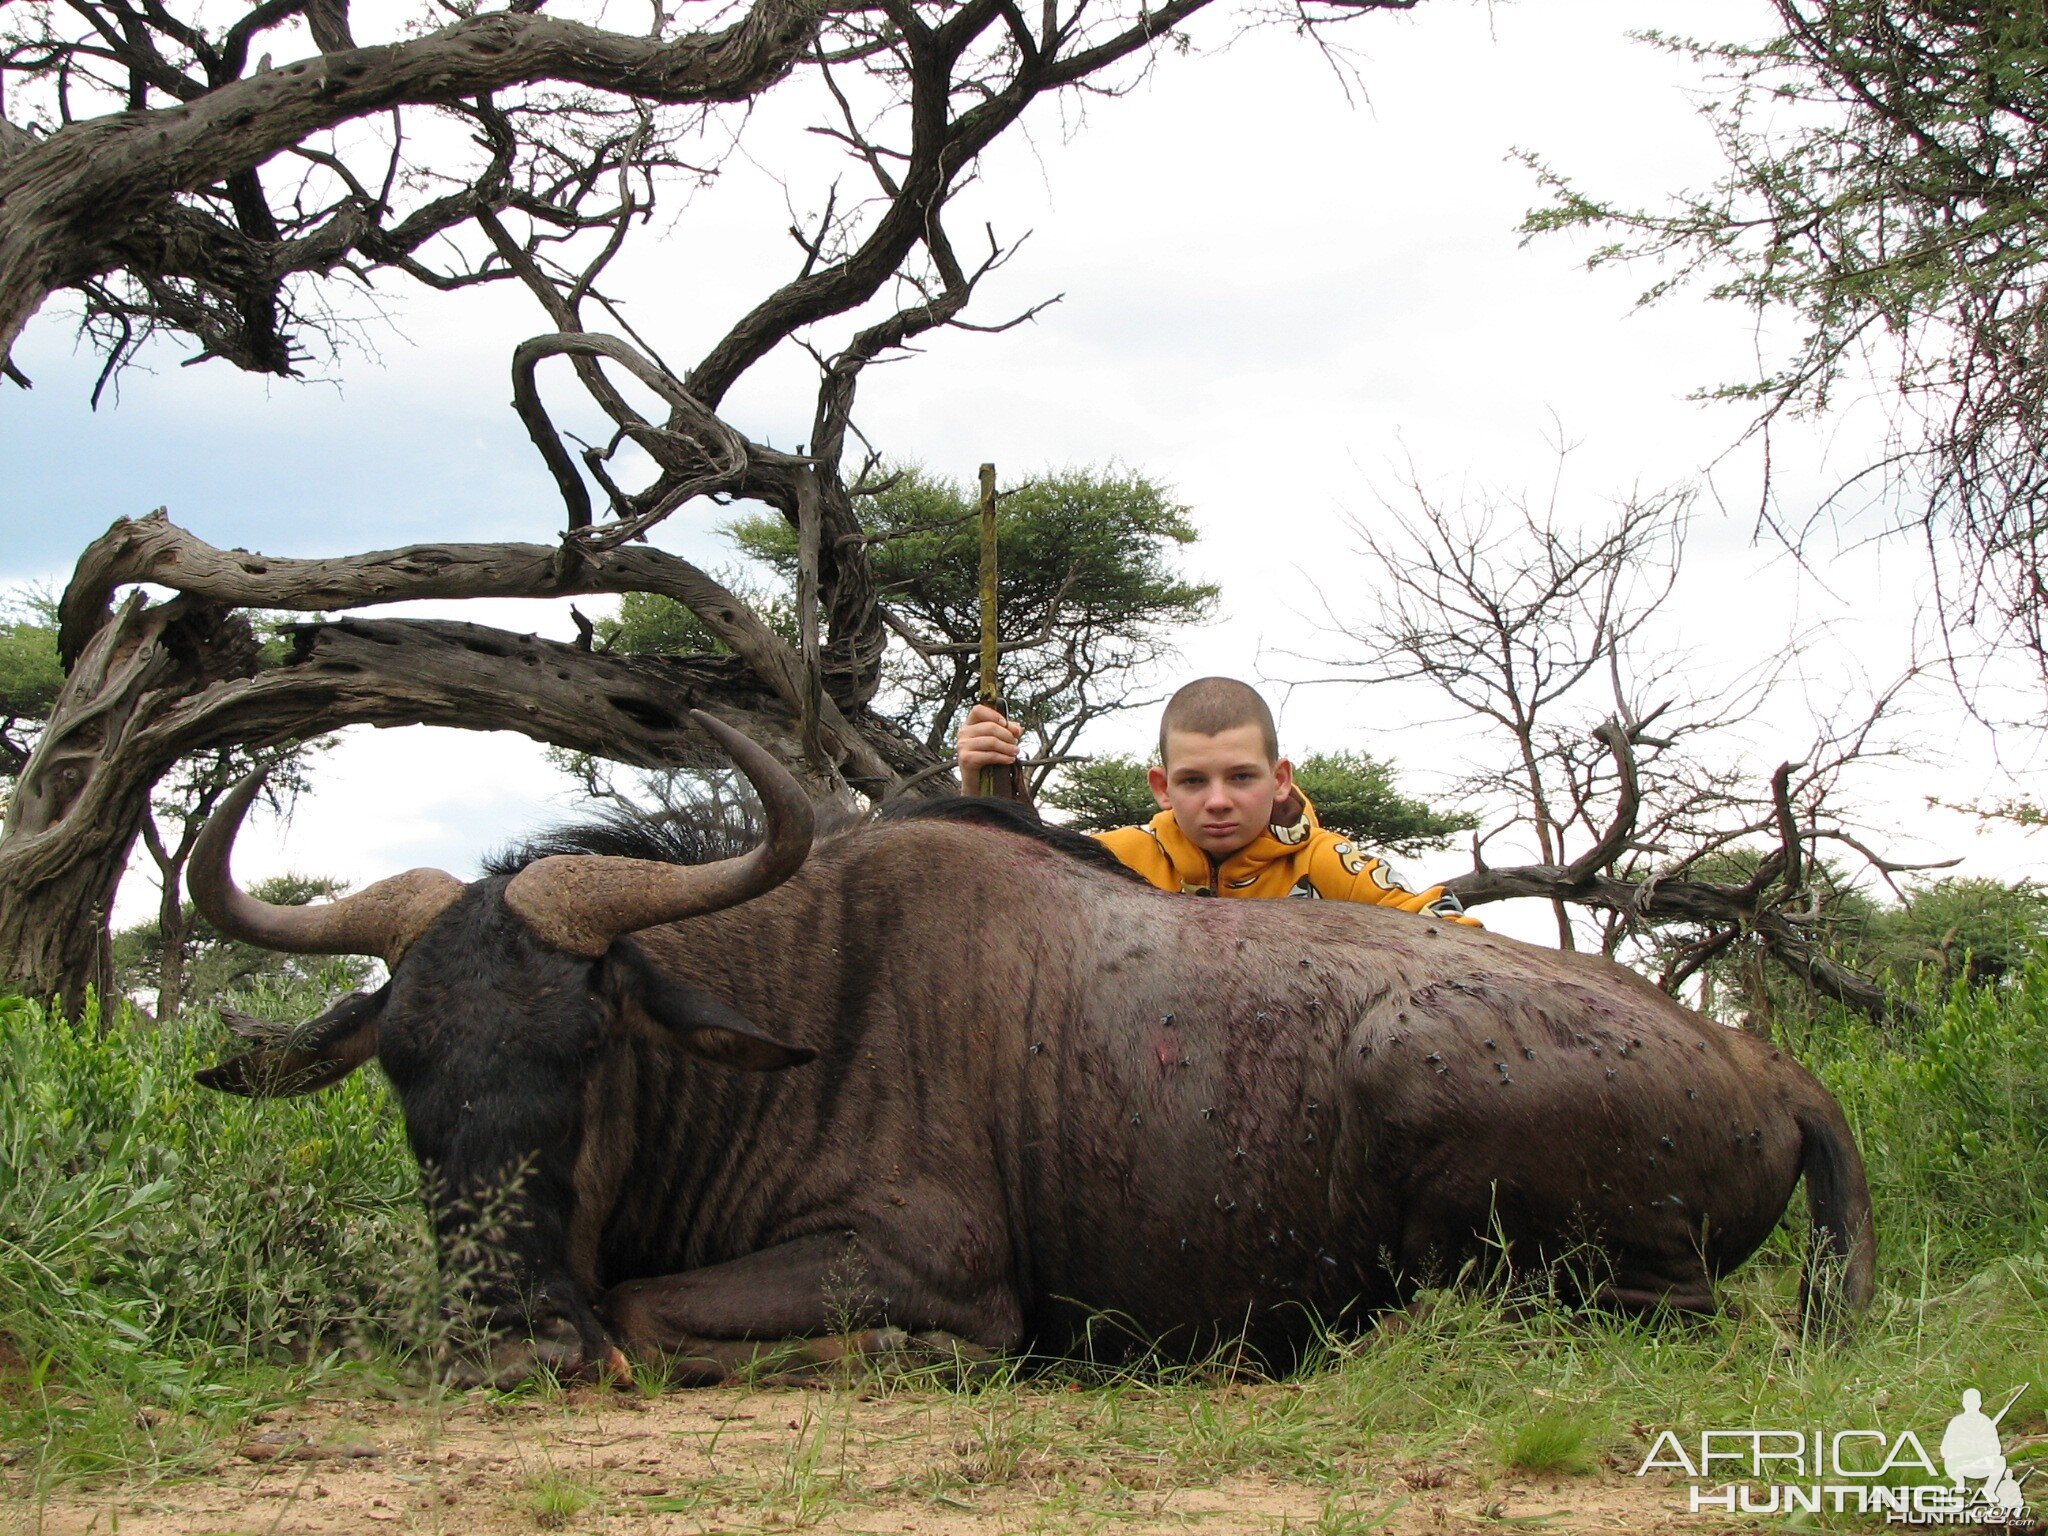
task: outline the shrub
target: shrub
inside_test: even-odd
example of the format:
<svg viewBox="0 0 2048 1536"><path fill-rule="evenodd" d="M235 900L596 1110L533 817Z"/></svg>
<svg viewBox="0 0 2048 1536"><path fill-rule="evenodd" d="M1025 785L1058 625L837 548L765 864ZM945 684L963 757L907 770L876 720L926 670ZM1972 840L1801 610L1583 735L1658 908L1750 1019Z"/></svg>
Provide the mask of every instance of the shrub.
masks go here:
<svg viewBox="0 0 2048 1536"><path fill-rule="evenodd" d="M179 1407L223 1373L257 1362L403 1332L431 1263L415 1166L381 1075L367 1071L316 1097L257 1102L198 1087L192 1075L238 1046L219 1024L190 1018L153 1028L102 1027L94 1014L72 1024L18 998L0 1000L0 1162L0 1329L55 1384L110 1377L141 1399ZM308 1016L319 1004L313 997L269 997L279 1016Z"/></svg>

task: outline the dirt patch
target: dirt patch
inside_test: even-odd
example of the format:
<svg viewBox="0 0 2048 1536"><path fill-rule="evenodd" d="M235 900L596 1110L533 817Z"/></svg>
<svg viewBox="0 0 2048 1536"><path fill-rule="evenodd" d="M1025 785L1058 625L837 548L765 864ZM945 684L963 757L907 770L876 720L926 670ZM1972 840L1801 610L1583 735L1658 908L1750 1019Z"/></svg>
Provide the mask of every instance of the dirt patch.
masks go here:
<svg viewBox="0 0 2048 1536"><path fill-rule="evenodd" d="M1366 1532L1443 1536L1531 1524L1551 1532L1705 1536L1731 1527L1688 1513L1675 1489L1613 1470L1575 1479L1504 1475L1456 1454L1425 1460L1363 1451L1353 1467L1296 1477L1229 1463L1230 1451L1128 1435L1113 1445L1069 1427L1092 1410L1053 1391L1009 1394L996 1401L945 1393L716 1389L653 1399L622 1393L576 1392L549 1402L422 1404L316 1401L270 1416L199 1475L66 1491L15 1505L15 1528L42 1536L358 1536L362 1533L660 1533L807 1530L899 1536L1059 1531Z"/></svg>

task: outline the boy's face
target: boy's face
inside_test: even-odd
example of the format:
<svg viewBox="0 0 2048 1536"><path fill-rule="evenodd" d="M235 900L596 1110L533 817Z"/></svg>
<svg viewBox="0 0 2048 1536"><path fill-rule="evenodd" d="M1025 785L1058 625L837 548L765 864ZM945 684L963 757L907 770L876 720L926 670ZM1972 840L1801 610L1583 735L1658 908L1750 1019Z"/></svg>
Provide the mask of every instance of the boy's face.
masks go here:
<svg viewBox="0 0 2048 1536"><path fill-rule="evenodd" d="M1260 727L1248 724L1211 735L1169 730L1166 737L1166 766L1150 769L1149 780L1159 807L1171 811L1188 840L1212 858L1222 859L1246 847L1267 829L1275 803L1291 790L1291 764L1267 757Z"/></svg>

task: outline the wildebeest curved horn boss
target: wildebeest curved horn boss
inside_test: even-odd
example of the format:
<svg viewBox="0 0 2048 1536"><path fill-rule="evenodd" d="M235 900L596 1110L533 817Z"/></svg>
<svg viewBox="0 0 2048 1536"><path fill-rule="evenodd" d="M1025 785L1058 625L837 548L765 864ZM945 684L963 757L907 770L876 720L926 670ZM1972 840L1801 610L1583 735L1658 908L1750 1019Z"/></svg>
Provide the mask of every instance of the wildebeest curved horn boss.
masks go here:
<svg viewBox="0 0 2048 1536"><path fill-rule="evenodd" d="M234 890L226 861L251 785L210 824L192 863L194 899L223 931L277 948L380 954L393 970L387 986L205 1075L211 1086L255 1095L317 1089L375 1054L391 1078L434 1199L444 1253L486 1238L499 1261L468 1280L502 1338L479 1373L503 1381L534 1369L599 1370L619 1352L683 1362L682 1379L713 1381L769 1344L826 1354L850 1328L877 1344L926 1330L992 1350L1069 1351L1114 1333L1187 1350L1235 1337L1278 1364L1328 1320L1365 1317L1465 1268L1550 1265L1589 1299L1627 1309L1711 1309L1714 1280L1759 1247L1805 1175L1815 1233L1807 1309L1868 1302L1875 1243L1862 1163L1840 1109L1815 1079L1760 1038L1709 1023L1618 965L1378 907L1186 899L1127 878L1097 846L988 801L951 801L811 841L811 811L794 782L760 747L699 714L763 794L769 833L752 853L703 866L561 854L465 886L434 870L402 876L320 909L269 909Z"/></svg>

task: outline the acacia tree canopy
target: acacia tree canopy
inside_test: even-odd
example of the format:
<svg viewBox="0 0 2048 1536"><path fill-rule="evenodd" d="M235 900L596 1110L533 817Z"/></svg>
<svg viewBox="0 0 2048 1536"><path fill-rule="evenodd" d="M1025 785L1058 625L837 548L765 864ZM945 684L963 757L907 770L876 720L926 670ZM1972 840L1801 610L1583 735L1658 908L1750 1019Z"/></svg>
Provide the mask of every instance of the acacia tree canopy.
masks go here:
<svg viewBox="0 0 2048 1536"><path fill-rule="evenodd" d="M1133 693L1152 667L1169 653L1168 634L1211 613L1220 589L1186 579L1176 570L1175 555L1198 537L1187 511L1143 475L1081 468L1036 477L999 496L999 681L1008 712L1033 734L1031 782L1040 785L1090 722L1133 705ZM877 472L878 489L860 500L863 529L883 617L900 644L889 652L880 707L934 752L945 754L977 692L980 632L978 500L963 486L915 466ZM794 583L801 562L797 532L781 519L742 517L729 529L740 549Z"/></svg>
<svg viewBox="0 0 2048 1536"><path fill-rule="evenodd" d="M1532 160L1553 200L1527 217L1528 232L1585 227L1611 236L1590 264L1646 259L1665 268L1645 302L1700 280L1714 297L1795 322L1791 347L1752 377L1726 382L1715 394L1757 402L1763 427L1784 410L1828 407L1844 380L1876 372L1897 408L1883 455L1837 493L1867 483L1885 493L1891 526L1922 535L1933 555L1949 642L1960 650L1965 635L2027 652L2048 679L2048 599L2039 538L2048 503L2048 235L2048 16L2039 5L1930 5L1921 0L1773 0L1780 30L1758 43L1701 42L1651 34L1654 44L1688 54L1720 73L1725 88L1702 107L1729 163L1713 186L1680 194L1662 210L1617 206ZM1803 511L1779 527L1796 544L1814 523Z"/></svg>

